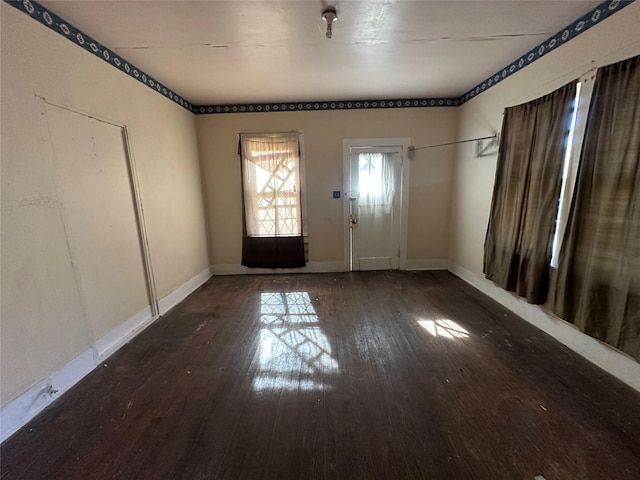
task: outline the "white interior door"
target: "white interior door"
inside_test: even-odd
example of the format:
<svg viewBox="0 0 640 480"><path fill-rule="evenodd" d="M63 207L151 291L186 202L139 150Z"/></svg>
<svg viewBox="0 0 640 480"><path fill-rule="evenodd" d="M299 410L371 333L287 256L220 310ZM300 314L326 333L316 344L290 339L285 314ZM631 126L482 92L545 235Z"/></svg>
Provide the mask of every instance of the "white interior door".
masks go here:
<svg viewBox="0 0 640 480"><path fill-rule="evenodd" d="M349 210L351 257L351 269L356 271L365 270L379 270L398 269L401 251L401 235L402 161L402 147L354 147L350 148L349 189Z"/></svg>
<svg viewBox="0 0 640 480"><path fill-rule="evenodd" d="M71 256L85 316L95 341L134 315L150 305L150 294L147 287L141 239L139 233L123 128L59 107L47 105L47 117L55 154L57 181Z"/></svg>

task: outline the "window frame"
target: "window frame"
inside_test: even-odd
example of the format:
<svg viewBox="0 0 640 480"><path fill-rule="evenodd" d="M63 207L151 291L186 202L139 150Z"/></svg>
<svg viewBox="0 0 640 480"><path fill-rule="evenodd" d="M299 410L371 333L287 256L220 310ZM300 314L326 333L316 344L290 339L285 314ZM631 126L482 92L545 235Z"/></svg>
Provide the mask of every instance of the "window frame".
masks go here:
<svg viewBox="0 0 640 480"><path fill-rule="evenodd" d="M242 135L252 136L275 137L286 135L298 135L298 141L299 152L298 161L298 170L299 176L298 183L300 191L300 206L301 234L304 240L304 246L305 258L308 263L308 252L309 248L308 233L307 196L305 149L305 136L301 129L296 131L264 132L237 132L237 138L240 155L242 156ZM243 199L244 197L244 187L241 187L241 193ZM240 160L244 163L244 157Z"/></svg>
<svg viewBox="0 0 640 480"><path fill-rule="evenodd" d="M577 180L577 176L591 103L597 69L593 69L582 76L578 80L576 97L577 103L573 125L567 135L567 140L570 144L570 149L564 159L562 185L558 205L550 265L551 269L557 269L561 249L563 245Z"/></svg>

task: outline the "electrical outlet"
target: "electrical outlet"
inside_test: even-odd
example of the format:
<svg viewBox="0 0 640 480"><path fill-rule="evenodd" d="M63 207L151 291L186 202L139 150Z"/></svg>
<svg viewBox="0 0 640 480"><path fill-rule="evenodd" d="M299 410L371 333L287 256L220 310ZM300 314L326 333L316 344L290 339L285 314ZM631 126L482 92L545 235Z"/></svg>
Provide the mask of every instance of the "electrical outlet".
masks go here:
<svg viewBox="0 0 640 480"><path fill-rule="evenodd" d="M341 192L339 191L333 191L333 198L336 199L342 198L341 197Z"/></svg>

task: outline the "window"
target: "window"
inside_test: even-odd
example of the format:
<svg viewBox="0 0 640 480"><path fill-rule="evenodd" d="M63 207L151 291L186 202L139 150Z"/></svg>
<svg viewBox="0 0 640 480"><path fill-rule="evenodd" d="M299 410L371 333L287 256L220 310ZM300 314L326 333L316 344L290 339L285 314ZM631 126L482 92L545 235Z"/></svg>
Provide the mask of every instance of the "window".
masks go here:
<svg viewBox="0 0 640 480"><path fill-rule="evenodd" d="M384 206L386 214L390 212L392 207L395 191L395 183L393 161L393 155L388 153L377 152L375 153L360 153L358 156L358 173L359 205L363 207L366 206Z"/></svg>
<svg viewBox="0 0 640 480"><path fill-rule="evenodd" d="M595 73L588 77L584 77L577 83L573 111L567 136L567 149L564 159L562 175L562 185L558 205L558 210L556 218L552 251L551 266L557 269L560 250L567 225L576 179L578 167L586 125L591 97L593 92Z"/></svg>
<svg viewBox="0 0 640 480"><path fill-rule="evenodd" d="M306 263L307 248L304 236L304 198L302 194L303 176L301 156L301 134L296 132L277 134L241 134L241 160L243 203L243 238L242 265L252 268L297 268L304 267Z"/></svg>
<svg viewBox="0 0 640 480"><path fill-rule="evenodd" d="M573 117L577 81L573 81L540 98L505 109L491 210L485 245L484 271L488 279L526 299L530 303L540 304L546 301L549 285L549 275L554 234L556 229L558 205L562 184L562 175L567 146L567 132Z"/></svg>
<svg viewBox="0 0 640 480"><path fill-rule="evenodd" d="M380 196L383 190L382 167L383 154L380 153L368 154L363 153L359 155L359 188L361 196Z"/></svg>
<svg viewBox="0 0 640 480"><path fill-rule="evenodd" d="M242 136L243 172L247 235L252 236L270 237L287 236L298 236L302 234L302 221L300 169L300 148L297 134Z"/></svg>
<svg viewBox="0 0 640 480"><path fill-rule="evenodd" d="M561 318L574 324L582 331L623 351L635 358L640 359L640 212L640 72L640 55L599 69L597 73L573 82L545 97L505 110L492 207L485 245L485 271L487 278L534 303L546 303ZM556 268L554 288L547 300L550 268Z"/></svg>
<svg viewBox="0 0 640 480"><path fill-rule="evenodd" d="M558 316L574 324L582 331L621 350L635 358L640 359L640 176L640 55L598 69L593 87L584 138L566 230L558 258L557 279L551 306ZM575 140L580 138L576 129Z"/></svg>

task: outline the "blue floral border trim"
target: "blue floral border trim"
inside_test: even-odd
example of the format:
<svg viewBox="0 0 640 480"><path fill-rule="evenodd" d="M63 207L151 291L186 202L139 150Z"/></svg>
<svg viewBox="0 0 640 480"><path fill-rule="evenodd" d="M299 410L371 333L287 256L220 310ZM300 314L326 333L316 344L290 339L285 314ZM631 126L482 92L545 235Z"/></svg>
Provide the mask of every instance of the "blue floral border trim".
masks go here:
<svg viewBox="0 0 640 480"><path fill-rule="evenodd" d="M64 20L35 1L29 0L4 0L10 5L24 12L45 26L65 37L69 40L143 84L190 111L195 112L195 108L192 104L163 84L133 65L110 49Z"/></svg>
<svg viewBox="0 0 640 480"><path fill-rule="evenodd" d="M359 109L398 108L423 107L437 107L458 106L461 102L459 98L419 98L413 99L369 100L322 101L302 102L286 102L253 104L219 105L200 106L196 107L195 114L237 113L253 112L294 111L352 110Z"/></svg>
<svg viewBox="0 0 640 480"><path fill-rule="evenodd" d="M464 103L480 93L485 91L495 85L564 44L581 34L623 8L631 4L634 0L607 0L596 7L523 55L510 64L486 79L460 97L460 104Z"/></svg>
<svg viewBox="0 0 640 480"><path fill-rule="evenodd" d="M7 3L29 15L37 21L138 81L195 114L212 114L287 111L313 111L397 108L452 107L461 105L539 59L635 1L636 0L609 0L605 1L501 70L492 75L458 98L429 98L370 100L316 101L194 106L169 88L141 70L90 36L79 30L34 0L3 0Z"/></svg>

